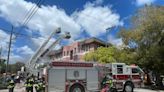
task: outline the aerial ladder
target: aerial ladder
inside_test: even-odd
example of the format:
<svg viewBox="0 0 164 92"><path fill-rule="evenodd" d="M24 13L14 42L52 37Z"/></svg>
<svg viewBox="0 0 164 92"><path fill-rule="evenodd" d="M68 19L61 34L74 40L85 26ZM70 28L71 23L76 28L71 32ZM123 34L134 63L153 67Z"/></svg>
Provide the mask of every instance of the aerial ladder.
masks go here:
<svg viewBox="0 0 164 92"><path fill-rule="evenodd" d="M37 63L39 63L41 60L42 59L46 57L50 50L51 51L54 47L55 46L56 46L58 42L65 38L65 39L69 39L71 36L69 32L64 32L66 33L59 36L61 37L57 38L50 46L47 47L49 48L45 49L48 43L52 37L56 34L62 33L61 32L61 28L58 28L54 31L53 31L47 39L47 40L44 41L42 45L38 48L36 52L30 59L26 64L26 72L28 72L32 74L37 71L35 67L36 67ZM45 62L50 62L48 60Z"/></svg>

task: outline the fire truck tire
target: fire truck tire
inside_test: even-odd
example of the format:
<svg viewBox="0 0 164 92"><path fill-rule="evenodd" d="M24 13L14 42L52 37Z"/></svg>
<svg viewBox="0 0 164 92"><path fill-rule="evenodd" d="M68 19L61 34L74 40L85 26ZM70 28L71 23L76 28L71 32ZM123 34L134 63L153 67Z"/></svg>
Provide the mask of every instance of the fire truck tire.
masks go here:
<svg viewBox="0 0 164 92"><path fill-rule="evenodd" d="M129 82L127 82L126 84L125 82L124 91L122 92L133 92L134 91L134 87L133 83Z"/></svg>
<svg viewBox="0 0 164 92"><path fill-rule="evenodd" d="M73 84L75 85L71 86L69 92L85 92L85 90L83 86L79 84Z"/></svg>

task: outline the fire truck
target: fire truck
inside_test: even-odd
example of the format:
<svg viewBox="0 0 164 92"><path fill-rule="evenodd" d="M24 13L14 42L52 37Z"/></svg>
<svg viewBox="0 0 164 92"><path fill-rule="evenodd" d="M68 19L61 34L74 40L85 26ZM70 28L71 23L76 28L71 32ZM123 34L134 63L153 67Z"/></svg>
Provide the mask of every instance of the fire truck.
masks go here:
<svg viewBox="0 0 164 92"><path fill-rule="evenodd" d="M100 92L101 88L102 88L101 85L103 79L108 73L112 73L114 87L119 91L129 92L133 92L133 89L136 87L142 87L143 82L142 81L142 75L143 71L137 66L129 66L124 63L120 63L100 64L95 63L77 62L52 62L48 68L44 68L43 73L46 77L47 87L46 92Z"/></svg>
<svg viewBox="0 0 164 92"><path fill-rule="evenodd" d="M30 72L30 74L38 75L36 74L40 71L39 75L43 74L45 77L47 85L46 90L48 92L99 92L101 89L101 83L103 79L108 73L112 73L113 83L116 89L127 92L133 92L134 87L141 87L142 81L142 70L137 66L129 66L123 63L119 63L101 64L94 63L78 62L79 61L73 62L68 62L70 61L64 62L52 62L46 57L48 52L52 50L57 43L63 39L68 39L71 37L69 31L64 34L59 36L60 37L49 46L47 45L50 39L56 34L60 33L61 29L59 28L58 28L50 34L50 35L37 50L36 52L29 60L26 64L25 74ZM48 63L44 66L46 66L43 70L37 67L42 63ZM45 47L47 46L48 48Z"/></svg>

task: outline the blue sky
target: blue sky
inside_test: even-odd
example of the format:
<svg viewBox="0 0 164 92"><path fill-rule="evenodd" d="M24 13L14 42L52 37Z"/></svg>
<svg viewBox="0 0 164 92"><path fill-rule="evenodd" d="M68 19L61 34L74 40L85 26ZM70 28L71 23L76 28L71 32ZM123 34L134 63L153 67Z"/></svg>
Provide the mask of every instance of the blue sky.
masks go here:
<svg viewBox="0 0 164 92"><path fill-rule="evenodd" d="M61 26L62 32L69 31L73 37L69 40L65 40L56 46L59 48L63 45L69 44L75 41L82 39L86 37L96 37L105 41L107 41L117 46L123 45L121 38L117 38L117 34L119 31L118 27L122 26L125 27L129 27L130 17L134 15L138 8L142 7L146 4L164 5L163 0L43 0L44 2L39 6L35 5L38 0L0 0L0 45L3 49L3 57L6 58L9 36L11 29L11 25L15 26L14 27L14 34L11 55L10 63L13 63L17 61L23 61L23 62L27 61L30 57L35 51L42 43L52 31ZM35 13L32 17L27 24L23 25L25 20L27 19L30 9L35 6L37 7ZM114 27L107 33L108 35L106 38L106 28ZM49 44L50 44L59 36L54 36L56 37L52 38ZM20 34L16 36L16 33Z"/></svg>

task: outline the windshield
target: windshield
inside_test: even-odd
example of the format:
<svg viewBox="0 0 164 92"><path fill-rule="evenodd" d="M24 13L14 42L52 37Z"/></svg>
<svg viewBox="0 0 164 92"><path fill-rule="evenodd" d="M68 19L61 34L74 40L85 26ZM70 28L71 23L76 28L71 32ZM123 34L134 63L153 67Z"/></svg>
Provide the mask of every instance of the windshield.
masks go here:
<svg viewBox="0 0 164 92"><path fill-rule="evenodd" d="M143 73L143 70L139 67L134 67L136 68L132 68L132 73Z"/></svg>

